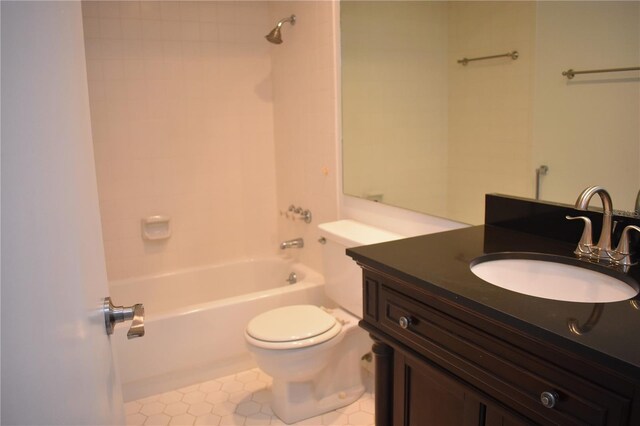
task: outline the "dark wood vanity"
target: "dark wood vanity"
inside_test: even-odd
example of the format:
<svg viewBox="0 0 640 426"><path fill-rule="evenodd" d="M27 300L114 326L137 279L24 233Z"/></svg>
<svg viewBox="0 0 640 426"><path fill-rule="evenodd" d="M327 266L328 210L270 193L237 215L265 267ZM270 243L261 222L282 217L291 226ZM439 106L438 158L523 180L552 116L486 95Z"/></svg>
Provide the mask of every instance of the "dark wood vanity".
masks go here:
<svg viewBox="0 0 640 426"><path fill-rule="evenodd" d="M504 198L492 196L487 202L487 225L479 226L347 250L363 269L364 315L360 324L374 339L373 351L376 359L376 425L513 425L546 424L571 425L640 425L640 310L630 301L602 304L563 302L522 295L485 283L470 272L469 263L482 254L506 251L541 252L570 257L581 232L574 228L564 236L554 232L554 239L544 235L552 226L536 234L517 229L523 223L549 223L539 215L556 216L564 214L564 207L529 205L528 215L535 214L531 221L523 221L512 207L508 215L489 211L505 202ZM640 272L633 267L626 273L640 283ZM506 200L521 207L521 200Z"/></svg>

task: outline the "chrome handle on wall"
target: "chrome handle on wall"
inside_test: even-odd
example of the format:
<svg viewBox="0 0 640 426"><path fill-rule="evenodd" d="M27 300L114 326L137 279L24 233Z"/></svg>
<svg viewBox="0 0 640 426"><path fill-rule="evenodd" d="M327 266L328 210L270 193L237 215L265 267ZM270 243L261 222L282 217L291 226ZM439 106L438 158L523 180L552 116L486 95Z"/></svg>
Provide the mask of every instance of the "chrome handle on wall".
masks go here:
<svg viewBox="0 0 640 426"><path fill-rule="evenodd" d="M127 334L127 338L130 339L144 336L145 332L144 327L144 308L143 304L136 304L130 307L114 306L109 296L104 299L103 310L105 317L105 323L107 334L109 335L113 334L115 324L121 322L131 320L132 324Z"/></svg>

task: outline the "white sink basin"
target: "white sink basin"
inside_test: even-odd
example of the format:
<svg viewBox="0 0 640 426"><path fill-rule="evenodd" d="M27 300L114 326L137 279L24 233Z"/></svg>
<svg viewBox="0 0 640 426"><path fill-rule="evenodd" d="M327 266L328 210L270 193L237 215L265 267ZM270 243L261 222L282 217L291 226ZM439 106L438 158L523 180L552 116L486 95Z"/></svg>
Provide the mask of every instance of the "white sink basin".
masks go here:
<svg viewBox="0 0 640 426"><path fill-rule="evenodd" d="M470 270L478 277L491 284L519 293L542 298L564 301L596 303L603 303L620 301L630 299L638 294L637 283L634 287L630 278L628 283L610 275L578 266L546 260L515 258L500 258L494 259L495 255L488 255L486 261L482 258L476 260Z"/></svg>

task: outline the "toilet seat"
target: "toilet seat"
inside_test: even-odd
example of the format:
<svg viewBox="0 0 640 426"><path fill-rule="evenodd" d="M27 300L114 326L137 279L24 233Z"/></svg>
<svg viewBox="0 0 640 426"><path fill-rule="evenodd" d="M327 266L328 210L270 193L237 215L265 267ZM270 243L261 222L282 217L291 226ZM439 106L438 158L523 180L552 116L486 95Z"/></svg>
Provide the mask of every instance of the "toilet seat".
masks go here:
<svg viewBox="0 0 640 426"><path fill-rule="evenodd" d="M340 333L343 325L334 317L317 306L309 305L292 305L271 310L257 316L249 322L244 333L248 342L258 347L268 349L290 349L301 348L319 344L328 341Z"/></svg>

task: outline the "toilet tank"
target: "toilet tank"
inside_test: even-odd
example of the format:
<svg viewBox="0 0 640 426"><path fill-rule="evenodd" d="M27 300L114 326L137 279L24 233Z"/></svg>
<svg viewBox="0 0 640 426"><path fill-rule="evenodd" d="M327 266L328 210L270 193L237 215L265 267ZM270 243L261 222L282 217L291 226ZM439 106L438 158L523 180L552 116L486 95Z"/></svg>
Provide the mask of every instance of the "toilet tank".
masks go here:
<svg viewBox="0 0 640 426"><path fill-rule="evenodd" d="M348 248L384 242L404 238L403 235L398 234L351 220L341 220L339 221L325 223L318 225L321 237L325 238L326 242L323 246L322 252L323 262L323 271L327 296L339 306L362 319L362 273L356 262L346 255L345 250Z"/></svg>

